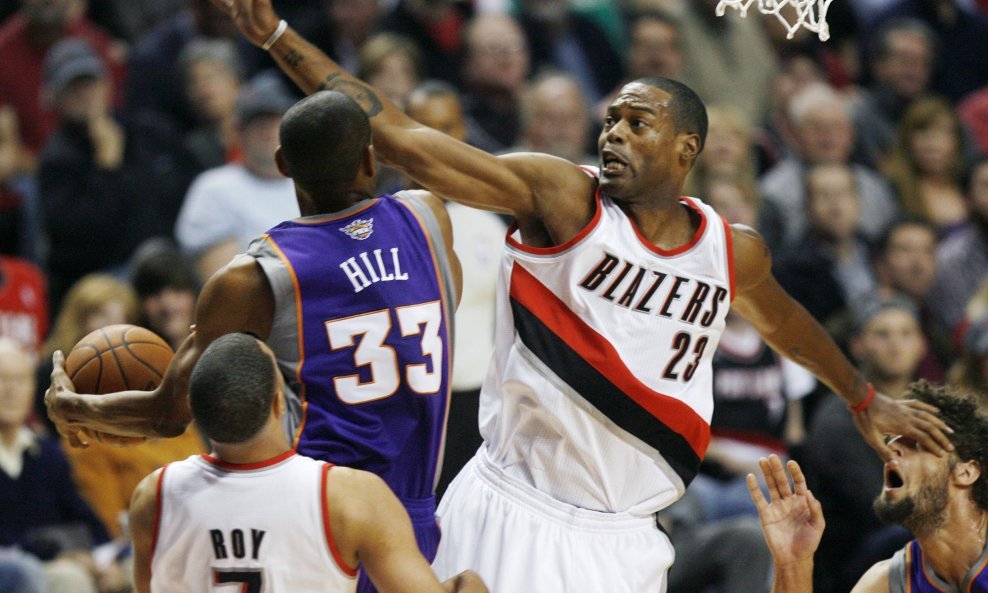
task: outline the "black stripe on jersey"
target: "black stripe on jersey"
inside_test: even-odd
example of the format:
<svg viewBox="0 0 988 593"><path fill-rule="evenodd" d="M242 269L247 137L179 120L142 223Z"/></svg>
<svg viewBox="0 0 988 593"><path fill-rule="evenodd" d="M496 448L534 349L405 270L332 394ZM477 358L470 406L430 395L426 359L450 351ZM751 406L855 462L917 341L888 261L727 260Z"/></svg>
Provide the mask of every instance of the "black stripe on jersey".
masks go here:
<svg viewBox="0 0 988 593"><path fill-rule="evenodd" d="M658 451L687 486L699 471L701 460L684 437L670 428L618 388L519 302L512 297L511 302L516 330L525 346L561 379L589 403L619 427Z"/></svg>

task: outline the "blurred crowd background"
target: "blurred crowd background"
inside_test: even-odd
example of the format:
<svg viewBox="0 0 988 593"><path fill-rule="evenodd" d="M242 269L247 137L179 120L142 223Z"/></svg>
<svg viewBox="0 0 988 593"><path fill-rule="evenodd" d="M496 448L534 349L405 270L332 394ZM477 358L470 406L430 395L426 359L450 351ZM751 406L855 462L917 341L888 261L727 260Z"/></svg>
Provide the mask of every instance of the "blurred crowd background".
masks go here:
<svg viewBox="0 0 988 593"><path fill-rule="evenodd" d="M781 21L759 15L716 17L714 0L284 0L274 6L289 23L347 69L373 84L418 120L493 153L540 151L595 166L596 140L606 106L624 82L647 75L680 79L697 91L709 109L711 131L685 191L710 203L730 222L753 226L766 238L781 284L819 320L880 390L895 396L917 378L984 389L988 375L988 18L987 0L834 0L829 9L830 41L801 30L790 40ZM42 400L54 350L68 351L87 332L110 323L137 323L153 329L177 348L194 322L195 297L204 280L267 228L298 213L291 182L279 174L273 156L281 114L301 96L265 53L247 44L208 0L0 0L0 592L129 591L125 508L134 484L157 466L201 450L194 429L180 438L121 449L95 443L84 452L65 447L46 420ZM817 592L846 592L866 568L902 545L909 534L875 520L870 503L882 488L881 462L862 441L840 399L800 368L777 357L744 320L731 315L715 361L714 437L703 470L684 499L658 516L677 548L670 593L768 591L769 559L743 480L770 451L800 460L824 509L828 527L817 560ZM468 287L456 324L477 339L457 344L454 404L463 402L451 430L442 487L477 445L475 397L486 371L498 253L508 223L497 216L450 205ZM393 193L414 183L396 170L384 169L379 191Z"/></svg>

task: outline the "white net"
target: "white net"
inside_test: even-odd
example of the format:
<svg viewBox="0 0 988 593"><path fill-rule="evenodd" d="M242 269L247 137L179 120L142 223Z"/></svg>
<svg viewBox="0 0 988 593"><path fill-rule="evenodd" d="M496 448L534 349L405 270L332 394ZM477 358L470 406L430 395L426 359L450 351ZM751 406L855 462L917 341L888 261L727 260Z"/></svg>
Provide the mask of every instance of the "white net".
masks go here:
<svg viewBox="0 0 988 593"><path fill-rule="evenodd" d="M801 27L816 33L821 41L826 41L829 37L829 29L826 19L827 10L833 0L720 0L716 8L716 16L724 16L725 12L728 7L739 11L742 17L746 17L749 9L755 3L760 13L774 16L787 28L787 37L791 39Z"/></svg>

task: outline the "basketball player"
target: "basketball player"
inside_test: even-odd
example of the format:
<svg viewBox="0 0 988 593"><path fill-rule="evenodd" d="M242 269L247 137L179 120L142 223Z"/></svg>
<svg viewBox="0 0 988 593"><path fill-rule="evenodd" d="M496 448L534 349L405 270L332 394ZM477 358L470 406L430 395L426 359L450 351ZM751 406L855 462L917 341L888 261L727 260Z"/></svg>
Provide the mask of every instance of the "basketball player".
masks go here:
<svg viewBox="0 0 988 593"><path fill-rule="evenodd" d="M761 237L746 227L730 227L698 199L680 198L684 179L704 143L706 120L703 104L689 88L667 79L644 79L627 84L610 107L599 141L601 170L588 172L561 158L529 153L495 157L418 124L368 86L351 77L279 19L268 0L214 0L227 10L250 41L269 50L282 69L307 92L330 88L351 95L370 115L379 156L440 196L482 208L510 212L515 218L502 267L495 356L481 395L480 427L485 443L447 491L440 512L444 540L434 565L441 577L466 566L477 570L493 591L662 591L673 551L650 515L679 498L697 470L709 439L712 402L710 361L730 305L750 321L772 347L800 362L854 406L859 427L876 449L888 455L880 437L886 432L905 433L935 451L950 445L929 404L900 401L875 393L818 324L781 289L770 273L770 258Z"/></svg>
<svg viewBox="0 0 988 593"><path fill-rule="evenodd" d="M199 358L189 381L189 401L198 427L211 443L212 453L169 464L147 476L135 490L130 509L136 591L142 593L171 591L202 592L231 589L249 593L275 591L340 593L355 590L359 564L383 593L402 591L445 591L417 547L407 514L383 481L373 474L306 458L292 449L281 422L284 415L283 383L272 352L259 340L245 334L229 334L214 341ZM474 574L464 573L446 583L446 591L482 592L487 590Z"/></svg>
<svg viewBox="0 0 988 593"><path fill-rule="evenodd" d="M251 332L268 342L290 382L286 427L300 454L379 474L409 510L423 554L432 560L439 540L433 491L441 463L449 387L452 315L460 288L460 268L451 250L451 228L442 202L424 191L372 199L376 173L368 118L354 101L341 93L327 92L312 96L291 107L282 120L277 160L282 173L293 178L302 218L275 226L208 281L198 299L195 332L180 346L158 389L97 396L75 394L62 368L62 354L58 354L47 401L50 416L73 444L82 444L78 428L84 426L112 434L175 436L191 421L186 389L190 372L201 353L218 336L237 331Z"/></svg>
<svg viewBox="0 0 988 593"><path fill-rule="evenodd" d="M874 510L882 521L903 525L916 537L891 558L873 565L852 589L852 593L887 593L988 592L988 484L984 472L988 464L988 418L974 396L959 394L948 387L934 387L923 381L910 385L910 392L919 400L940 408L939 416L954 431L950 436L956 451L946 456L935 455L910 437L892 436L887 445L893 456L885 464L885 485L874 503ZM808 593L812 591L813 556L825 527L821 506L807 489L805 479L795 461L788 462L794 484L791 488L780 459L773 456L760 463L770 494L770 501L766 501L753 474L748 476L749 489L759 511L765 536L775 560L775 580L772 593Z"/></svg>

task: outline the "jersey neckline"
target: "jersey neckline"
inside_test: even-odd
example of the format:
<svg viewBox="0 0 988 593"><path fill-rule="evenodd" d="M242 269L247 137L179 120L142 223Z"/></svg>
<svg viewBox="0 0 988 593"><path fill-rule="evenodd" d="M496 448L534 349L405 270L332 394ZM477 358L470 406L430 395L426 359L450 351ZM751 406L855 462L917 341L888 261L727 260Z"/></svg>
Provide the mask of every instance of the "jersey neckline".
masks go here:
<svg viewBox="0 0 988 593"><path fill-rule="evenodd" d="M232 463L220 459L210 454L202 454L200 458L212 465L223 469L236 471L255 470L273 466L296 455L298 451L292 448L274 457L264 460L243 464Z"/></svg>

